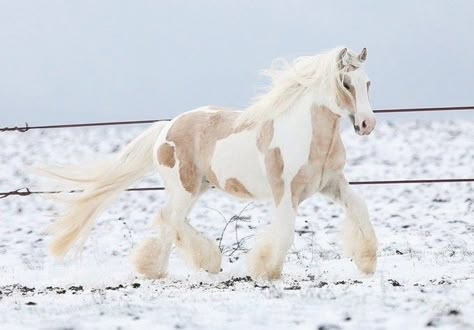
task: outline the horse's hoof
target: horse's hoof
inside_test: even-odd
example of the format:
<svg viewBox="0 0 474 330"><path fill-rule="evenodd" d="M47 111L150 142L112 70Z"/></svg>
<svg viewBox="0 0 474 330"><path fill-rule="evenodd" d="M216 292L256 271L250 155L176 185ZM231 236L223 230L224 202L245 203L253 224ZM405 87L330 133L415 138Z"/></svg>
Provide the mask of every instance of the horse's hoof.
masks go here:
<svg viewBox="0 0 474 330"><path fill-rule="evenodd" d="M149 279L159 279L167 276L167 269L170 246L165 243L164 245L157 237L152 237L144 240L132 253L131 258L137 272L145 277Z"/></svg>
<svg viewBox="0 0 474 330"><path fill-rule="evenodd" d="M269 280L267 281L277 280L281 278L282 273L279 271L270 271L260 272L252 270L249 271L249 276L254 280Z"/></svg>
<svg viewBox="0 0 474 330"><path fill-rule="evenodd" d="M221 269L222 259L222 255L219 248L211 243L210 241L210 244L207 257L205 260L202 260L199 268L201 268L207 272L214 274L220 273Z"/></svg>
<svg viewBox="0 0 474 330"><path fill-rule="evenodd" d="M371 275L375 272L377 264L377 257L375 252L367 252L361 255L355 256L354 257L354 261L360 271L367 275Z"/></svg>
<svg viewBox="0 0 474 330"><path fill-rule="evenodd" d="M255 253L251 253L248 258L249 264L249 275L255 280L275 280L280 278L282 273L283 263L273 261L270 253L271 249L268 247L263 249L259 252Z"/></svg>

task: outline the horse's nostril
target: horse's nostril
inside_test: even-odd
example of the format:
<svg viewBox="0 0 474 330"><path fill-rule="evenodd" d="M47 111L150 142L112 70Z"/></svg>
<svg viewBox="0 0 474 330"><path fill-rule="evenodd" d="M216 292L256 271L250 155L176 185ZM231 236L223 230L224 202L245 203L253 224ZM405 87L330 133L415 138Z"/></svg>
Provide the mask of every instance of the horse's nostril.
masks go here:
<svg viewBox="0 0 474 330"><path fill-rule="evenodd" d="M362 122L362 127L365 128L367 127L367 124L365 120Z"/></svg>

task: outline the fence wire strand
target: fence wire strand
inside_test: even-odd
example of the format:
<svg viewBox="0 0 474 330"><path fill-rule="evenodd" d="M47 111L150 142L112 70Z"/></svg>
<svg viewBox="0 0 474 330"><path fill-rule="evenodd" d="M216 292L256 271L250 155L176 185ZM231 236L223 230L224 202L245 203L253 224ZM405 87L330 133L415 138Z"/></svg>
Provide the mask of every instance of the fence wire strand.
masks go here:
<svg viewBox="0 0 474 330"><path fill-rule="evenodd" d="M400 184L423 184L446 183L461 183L474 182L474 178L462 178L456 179L430 179L422 180L418 179L412 180L401 180L367 181L350 181L349 184L354 185L377 185ZM0 199L5 198L11 196L23 196L21 197L32 195L50 194L71 193L79 193L83 190L55 191L33 191L28 188L21 188L16 190L8 192L0 192ZM126 189L125 191L135 192L148 191L162 191L166 190L165 187L143 187L141 188L134 188Z"/></svg>
<svg viewBox="0 0 474 330"><path fill-rule="evenodd" d="M109 126L126 125L147 124L162 121L169 121L172 119L154 119L150 120L119 121L103 122L82 123L72 124L47 125L37 126L29 126L27 122L24 126L6 127L0 128L0 132L6 132L15 131L24 133L31 130L44 129L74 128L83 127ZM407 108L402 108L382 109L374 110L374 113L396 113L419 112L455 111L469 111L474 110L474 106L456 106L454 107L441 107Z"/></svg>

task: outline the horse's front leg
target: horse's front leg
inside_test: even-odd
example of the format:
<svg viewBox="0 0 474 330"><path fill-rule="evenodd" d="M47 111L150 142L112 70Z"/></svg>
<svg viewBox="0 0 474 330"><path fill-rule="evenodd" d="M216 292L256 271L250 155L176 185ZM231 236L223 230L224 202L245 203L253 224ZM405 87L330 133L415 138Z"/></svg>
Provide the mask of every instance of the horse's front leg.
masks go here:
<svg viewBox="0 0 474 330"><path fill-rule="evenodd" d="M375 272L377 261L377 239L369 217L369 213L365 201L352 189L343 175L339 174L329 181L325 188L320 192L344 207L346 215L346 219L343 226L343 246L347 255L352 258L360 270L367 274L371 274Z"/></svg>
<svg viewBox="0 0 474 330"><path fill-rule="evenodd" d="M249 272L253 279L276 279L280 277L282 272L284 262L288 251L293 243L294 237L294 230L296 213L291 204L290 192L286 192L280 203L273 208L273 220L271 224L264 229L261 233L257 235L255 246L248 256L249 266Z"/></svg>

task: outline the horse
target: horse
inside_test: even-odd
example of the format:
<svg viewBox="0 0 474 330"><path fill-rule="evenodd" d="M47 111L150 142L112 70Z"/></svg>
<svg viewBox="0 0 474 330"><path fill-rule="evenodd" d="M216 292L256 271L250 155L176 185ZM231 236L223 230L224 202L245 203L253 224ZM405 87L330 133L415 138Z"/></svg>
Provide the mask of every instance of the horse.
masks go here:
<svg viewBox="0 0 474 330"><path fill-rule="evenodd" d="M271 201L273 221L256 235L255 245L247 257L249 275L255 279L277 279L281 276L286 255L293 242L295 221L299 204L318 192L341 205L346 214L342 232L344 250L364 274L374 274L377 261L377 240L365 202L350 186L343 173L345 162L345 149L340 136L341 117L349 117L357 135L368 135L373 131L376 121L368 97L370 81L363 68L368 53L365 48L358 54L347 48L339 47L316 55L299 57L292 62L281 60L276 62L264 73L271 78L271 85L245 111L234 111L208 105L183 113L170 121L155 123L130 143L117 155L85 167L47 167L42 169L42 174L73 185L83 190L79 195L65 200L66 210L48 229L53 236L49 253L60 258L73 248L80 251L97 217L121 192L150 172L159 172L168 196L167 201L154 220L157 232L138 245L132 253L132 260L138 273L147 278L154 279L166 276L169 257L173 244L190 266L213 274L221 271L221 252L215 243L193 227L186 218L197 199L210 188L216 188L240 199Z"/></svg>

